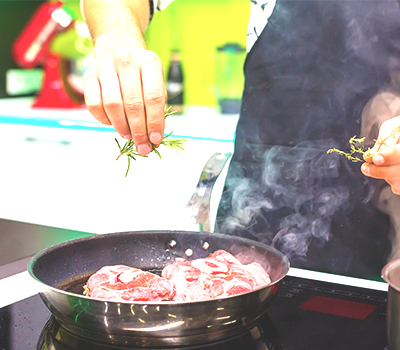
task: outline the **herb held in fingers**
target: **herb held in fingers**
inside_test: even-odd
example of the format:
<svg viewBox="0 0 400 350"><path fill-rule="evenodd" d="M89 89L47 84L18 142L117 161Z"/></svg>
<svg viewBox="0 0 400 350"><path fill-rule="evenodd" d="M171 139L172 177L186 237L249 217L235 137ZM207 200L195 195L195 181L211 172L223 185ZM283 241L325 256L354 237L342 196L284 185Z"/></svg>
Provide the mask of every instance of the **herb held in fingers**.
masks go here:
<svg viewBox="0 0 400 350"><path fill-rule="evenodd" d="M134 141L131 139L126 142L122 148L117 139L115 138L117 144L120 152L116 160L118 160L122 155L126 155L128 158L128 163L127 170L125 176L127 176L130 168L131 159L136 161L136 157L143 157L147 158L147 155L144 156L139 154L136 149ZM160 144L169 148L177 152L180 150L184 150L183 146L186 140L184 139L166 139L172 135L172 131L170 134L166 135ZM152 152L156 153L161 160L161 155L159 151L156 146L152 143L152 149L150 153ZM165 112L165 118L176 112L171 112L169 107Z"/></svg>

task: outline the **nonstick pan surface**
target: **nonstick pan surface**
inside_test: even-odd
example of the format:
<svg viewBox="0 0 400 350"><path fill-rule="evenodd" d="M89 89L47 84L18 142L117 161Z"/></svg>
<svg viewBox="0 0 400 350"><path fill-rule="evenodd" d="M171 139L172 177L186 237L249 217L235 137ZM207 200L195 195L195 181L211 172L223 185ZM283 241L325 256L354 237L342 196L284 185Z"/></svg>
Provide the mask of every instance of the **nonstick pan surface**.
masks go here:
<svg viewBox="0 0 400 350"><path fill-rule="evenodd" d="M213 233L178 231L143 231L106 234L86 237L62 243L51 247L35 255L29 263L29 273L46 287L41 296L44 302L60 324L70 332L80 337L108 343L141 346L159 346L165 348L176 346L199 344L225 338L252 328L264 313L278 291L279 283L289 270L289 262L283 254L271 247L254 241L238 237ZM89 276L104 266L122 264L158 273L178 256L189 260L206 257L218 249L226 250L238 258L242 263L259 262L271 276L272 283L266 287L243 294L221 299L187 302L164 301L160 302L121 302L107 301L83 296L83 286Z"/></svg>

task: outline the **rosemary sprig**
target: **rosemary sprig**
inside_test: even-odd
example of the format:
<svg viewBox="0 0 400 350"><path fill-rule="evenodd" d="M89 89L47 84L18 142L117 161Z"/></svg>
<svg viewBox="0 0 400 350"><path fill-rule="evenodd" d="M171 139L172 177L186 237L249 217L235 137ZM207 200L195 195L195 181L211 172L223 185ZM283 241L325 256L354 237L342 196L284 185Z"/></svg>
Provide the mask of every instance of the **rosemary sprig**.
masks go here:
<svg viewBox="0 0 400 350"><path fill-rule="evenodd" d="M136 161L136 157L142 157L147 158L147 155L144 156L139 154L136 150L134 141L131 139L126 142L122 148L116 138L115 139L117 144L120 152L116 160L118 160L122 155L126 155L128 159L128 163L127 170L125 176L127 176L130 168L131 159ZM169 148L179 153L180 150L184 150L183 146L186 140L184 139L166 139L172 135L172 132L163 138L160 144ZM160 159L162 158L160 153L153 143L151 152L156 153ZM165 119L176 111L170 111L171 107L169 107L165 112Z"/></svg>

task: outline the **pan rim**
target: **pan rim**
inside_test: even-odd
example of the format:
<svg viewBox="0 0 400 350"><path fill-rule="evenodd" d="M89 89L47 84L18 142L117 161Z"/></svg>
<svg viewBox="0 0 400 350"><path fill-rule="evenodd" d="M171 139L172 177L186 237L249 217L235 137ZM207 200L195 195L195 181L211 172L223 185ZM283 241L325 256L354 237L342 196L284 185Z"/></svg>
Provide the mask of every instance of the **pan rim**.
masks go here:
<svg viewBox="0 0 400 350"><path fill-rule="evenodd" d="M66 295L66 296L77 297L90 301L96 300L97 301L115 304L138 305L184 305L211 302L220 302L223 300L231 299L256 292L273 286L279 283L282 279L286 277L290 268L290 263L286 255L277 250L277 249L262 243L245 238L218 233L214 233L199 231L163 230L148 230L144 231L130 231L101 234L95 234L91 236L87 236L71 240L53 245L35 254L30 260L28 264L28 269L29 275L39 283L54 292ZM110 235L119 235L123 234L127 235L132 234L153 234L151 233L174 234L204 234L213 236L217 235L223 238L235 238L248 243L256 244L274 252L282 258L285 264L285 270L280 277L266 286L260 287L251 291L222 298L214 298L189 301L114 301L105 299L95 298L70 292L48 285L37 277L33 272L32 268L39 258L60 247L70 244L71 242L76 243L84 241L88 241L95 239L99 236L110 237ZM43 292L38 293L43 295Z"/></svg>

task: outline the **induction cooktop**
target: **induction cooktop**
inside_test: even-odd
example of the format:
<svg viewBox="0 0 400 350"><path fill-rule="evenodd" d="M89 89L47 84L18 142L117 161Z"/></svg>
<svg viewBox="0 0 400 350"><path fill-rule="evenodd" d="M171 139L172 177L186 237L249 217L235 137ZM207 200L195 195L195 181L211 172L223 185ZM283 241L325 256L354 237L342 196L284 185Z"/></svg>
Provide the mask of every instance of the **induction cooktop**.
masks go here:
<svg viewBox="0 0 400 350"><path fill-rule="evenodd" d="M386 321L386 302L387 292L296 277L287 276L282 282L279 292L266 314L261 318L256 326L242 334L210 343L205 339L204 344L182 347L174 347L170 349L245 350L355 350L387 350ZM31 297L0 309L0 349L15 350L51 349L58 350L83 349L87 350L124 349L128 348L93 342L74 336L62 328L53 317L38 295Z"/></svg>

